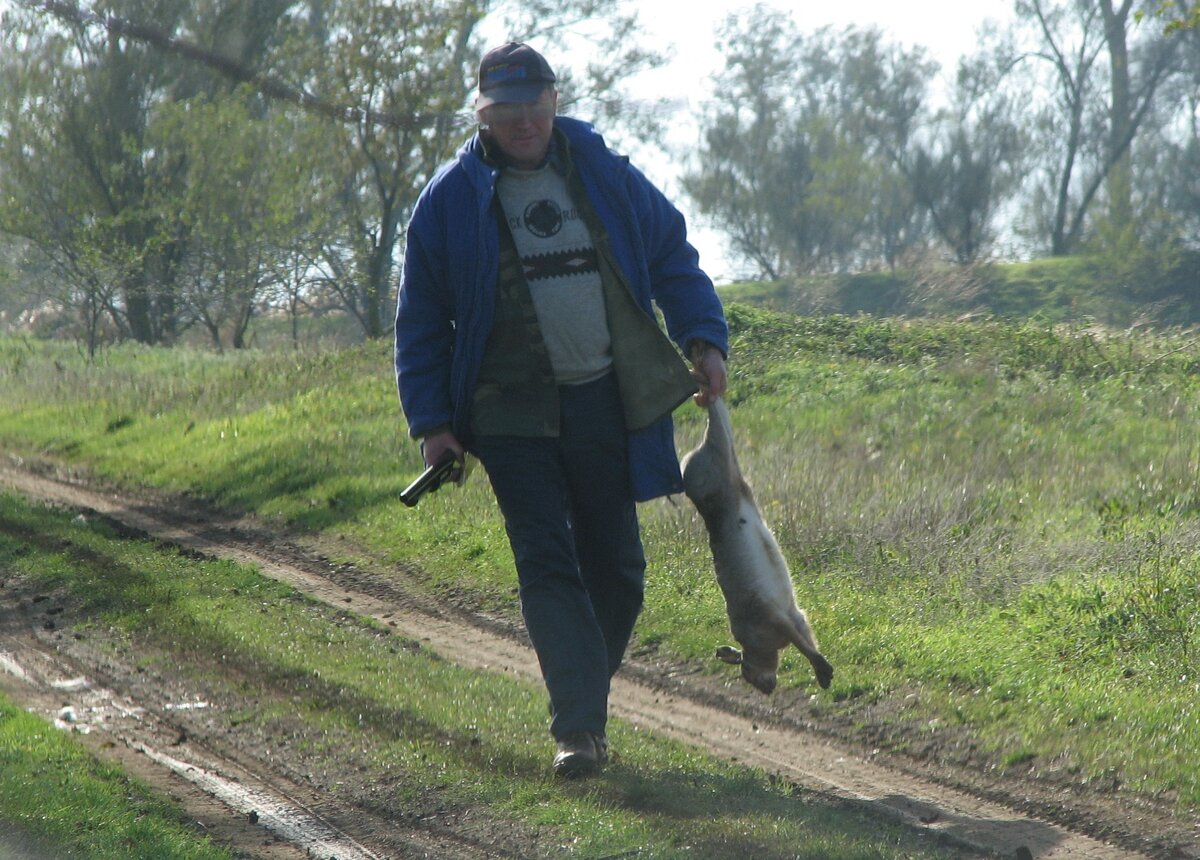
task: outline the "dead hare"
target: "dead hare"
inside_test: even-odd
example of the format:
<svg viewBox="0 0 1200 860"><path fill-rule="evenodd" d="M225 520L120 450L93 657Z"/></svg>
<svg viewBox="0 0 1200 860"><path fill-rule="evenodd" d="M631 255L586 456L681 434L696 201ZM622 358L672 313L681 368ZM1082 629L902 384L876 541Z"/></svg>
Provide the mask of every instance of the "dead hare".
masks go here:
<svg viewBox="0 0 1200 860"><path fill-rule="evenodd" d="M732 424L728 410L721 398L713 398L708 408L708 426L702 444L682 459L685 493L700 513L707 528L717 581L724 595L731 631L742 650L726 645L717 649L716 656L728 663L741 664L743 678L763 693L770 694L776 687L780 650L794 644L811 663L821 688L829 688L834 669L820 652L804 611L797 606L789 570L776 539L764 521L738 465L734 450Z"/></svg>

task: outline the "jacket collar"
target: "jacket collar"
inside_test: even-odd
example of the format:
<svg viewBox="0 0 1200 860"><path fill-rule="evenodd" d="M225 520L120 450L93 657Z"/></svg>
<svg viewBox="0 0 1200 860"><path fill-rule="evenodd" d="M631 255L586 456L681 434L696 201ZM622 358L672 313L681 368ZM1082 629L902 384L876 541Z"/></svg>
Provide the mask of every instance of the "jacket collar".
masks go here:
<svg viewBox="0 0 1200 860"><path fill-rule="evenodd" d="M563 177L568 175L572 166L571 145L567 135L556 123L552 131L546 159L541 166L551 165ZM488 167L494 170L502 170L509 166L505 155L486 131L482 130L475 135L478 142L478 155Z"/></svg>
<svg viewBox="0 0 1200 860"><path fill-rule="evenodd" d="M563 164L565 170L570 171L575 163L577 153L595 153L597 149L606 150L604 139L591 124L571 117L557 116L554 122L554 132L551 145L557 147L560 158L565 157ZM486 135L481 132L477 132L460 147L454 161L464 170L473 186L483 195L490 196L501 166L489 155L485 142ZM447 170L454 165L452 161Z"/></svg>

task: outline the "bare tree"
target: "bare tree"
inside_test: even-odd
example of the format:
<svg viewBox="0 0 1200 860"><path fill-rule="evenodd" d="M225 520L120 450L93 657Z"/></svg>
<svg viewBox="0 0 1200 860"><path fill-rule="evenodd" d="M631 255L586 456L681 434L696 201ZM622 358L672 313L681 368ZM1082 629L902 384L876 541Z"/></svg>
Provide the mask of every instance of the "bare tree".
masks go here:
<svg viewBox="0 0 1200 860"><path fill-rule="evenodd" d="M1110 0L1017 0L1018 16L1033 27L1035 46L1026 53L1028 59L1049 66L1056 96L1053 104L1044 106L1038 122L1048 161L1046 178L1054 189L1043 188L1037 198L1049 204L1051 212L1043 215L1051 255L1063 255L1079 249L1094 203L1100 190L1107 190L1110 225L1119 232L1133 224L1131 147L1153 104L1158 88L1173 68L1176 46L1160 37L1148 38L1135 53L1128 42L1133 0L1122 0L1118 6ZM1100 73L1102 54L1108 58L1108 75Z"/></svg>
<svg viewBox="0 0 1200 860"><path fill-rule="evenodd" d="M1019 183L1026 141L1012 91L1003 85L1011 64L1005 44L998 44L961 61L950 105L939 115L925 141L912 145L912 161L905 167L915 197L927 211L939 236L949 247L958 263L965 265L976 263L994 242L996 211L1010 198Z"/></svg>

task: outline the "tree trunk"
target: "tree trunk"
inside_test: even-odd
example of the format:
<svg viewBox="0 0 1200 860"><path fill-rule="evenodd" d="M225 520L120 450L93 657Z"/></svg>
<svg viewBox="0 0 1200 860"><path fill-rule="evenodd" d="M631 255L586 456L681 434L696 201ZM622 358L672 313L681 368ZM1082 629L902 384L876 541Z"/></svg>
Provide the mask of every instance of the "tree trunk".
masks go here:
<svg viewBox="0 0 1200 860"><path fill-rule="evenodd" d="M122 292L124 301L126 322L130 333L134 340L140 343L152 345L156 343L152 321L151 300L146 286L144 273L139 271L130 277Z"/></svg>
<svg viewBox="0 0 1200 860"><path fill-rule="evenodd" d="M1111 80L1109 146L1111 166L1107 182L1109 215L1113 228L1122 232L1133 223L1132 200L1132 160L1129 142L1132 136L1133 112L1127 38L1128 17L1132 7L1132 0L1122 0L1121 5L1114 9L1113 0L1101 0L1100 4L1104 22L1105 38L1109 53Z"/></svg>
<svg viewBox="0 0 1200 860"><path fill-rule="evenodd" d="M377 339L385 336L385 307L390 297L390 285L394 264L394 254L399 235L399 224L393 196L388 195L383 208L378 238L368 261L363 297L363 316L364 334L369 339Z"/></svg>

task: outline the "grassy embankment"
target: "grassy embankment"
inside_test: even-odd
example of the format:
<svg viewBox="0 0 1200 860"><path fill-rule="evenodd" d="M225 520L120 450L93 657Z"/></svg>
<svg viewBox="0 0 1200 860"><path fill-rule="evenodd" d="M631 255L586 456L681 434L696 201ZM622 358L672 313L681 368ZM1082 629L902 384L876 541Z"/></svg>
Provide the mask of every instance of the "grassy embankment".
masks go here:
<svg viewBox="0 0 1200 860"><path fill-rule="evenodd" d="M1069 324L1092 320L1117 329L1136 325L1157 327L1194 325L1200 318L1195 286L1200 276L1200 253L1130 248L1127 253L1046 258L1021 262L983 263L968 267L933 263L889 271L875 271L734 284L723 288L727 300L742 301L790 313L811 314L868 314L876 317L941 318L981 316L1019 322L1034 319L1051 324Z"/></svg>
<svg viewBox="0 0 1200 860"><path fill-rule="evenodd" d="M905 703L892 717L910 728L971 736L1001 765L1053 769L1077 779L1117 780L1134 791L1174 796L1184 808L1200 805L1200 779L1190 758L1200 742L1195 632L1200 612L1195 423L1200 352L1192 342L1168 336L1101 334L1010 324L903 323L773 315L734 305L732 404L744 468L793 566L798 591L838 672L833 689L810 707L849 711L895 697ZM380 562L416 561L427 573L428 589L473 593L490 610L514 613L511 561L482 476L406 511L395 496L419 468L395 404L386 345L315 355L284 353L227 355L121 348L88 365L70 348L8 340L0 346L0 445L84 466L109 479L195 493L303 528L343 534ZM638 645L710 664L710 648L728 635L699 524L683 501L648 504L643 511L651 574ZM703 415L689 406L680 412L680 447L690 447L703 429ZM806 664L789 654L782 683L813 687Z"/></svg>

